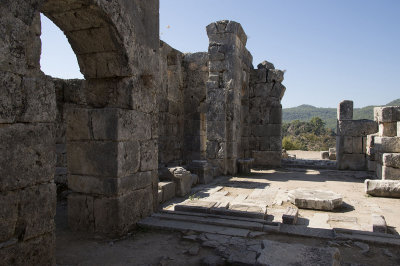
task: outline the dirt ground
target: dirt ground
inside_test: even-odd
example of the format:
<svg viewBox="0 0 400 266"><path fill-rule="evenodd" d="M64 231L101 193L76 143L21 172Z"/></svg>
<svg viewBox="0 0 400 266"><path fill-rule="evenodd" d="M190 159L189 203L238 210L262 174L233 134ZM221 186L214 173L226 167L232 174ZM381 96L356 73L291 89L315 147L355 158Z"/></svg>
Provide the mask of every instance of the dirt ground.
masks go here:
<svg viewBox="0 0 400 266"><path fill-rule="evenodd" d="M299 226L322 228L343 228L367 231L371 231L371 214L380 214L384 216L389 227L389 233L398 235L400 228L400 199L368 197L364 192L364 179L371 178L371 174L367 172L283 168L273 170L253 170L250 175L221 177L215 180L212 184L195 187L187 198L176 199L164 205L165 209L173 209L174 204L181 203L194 197L200 197L205 200L213 194L204 193L212 189L216 192L231 198L245 195L246 200L253 203L265 204L267 208L268 220L280 222L283 211L291 203L287 203L287 192L292 189L303 188L329 190L342 194L344 203L343 207L332 212L299 209ZM201 261L207 256L218 255L215 249L203 246L200 242L186 240L182 238L183 234L178 232L137 230L122 239L107 239L79 232L70 231L67 224L66 201L58 202L56 221L57 225L56 236L56 253L57 265L202 265ZM351 241L344 243L331 243L326 240L272 234L258 237L262 239L268 239L288 243L298 243L314 246L334 246L340 250L342 265L400 265L400 248L392 246L376 245L369 244L367 252ZM304 154L308 159L314 157L316 154Z"/></svg>

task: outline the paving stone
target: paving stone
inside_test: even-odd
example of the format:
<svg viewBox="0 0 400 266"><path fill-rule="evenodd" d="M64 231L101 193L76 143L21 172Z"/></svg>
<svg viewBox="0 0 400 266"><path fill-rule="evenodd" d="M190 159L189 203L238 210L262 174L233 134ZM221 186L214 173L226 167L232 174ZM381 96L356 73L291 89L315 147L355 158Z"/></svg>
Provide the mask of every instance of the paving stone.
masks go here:
<svg viewBox="0 0 400 266"><path fill-rule="evenodd" d="M282 243L280 242L268 240L262 240L262 249L258 252L258 256L256 265L272 265L276 266L293 265L316 265L320 266L324 265L328 266L335 265L340 265L340 253L338 249L329 247L328 248L324 248L312 246L307 246L299 244Z"/></svg>
<svg viewBox="0 0 400 266"><path fill-rule="evenodd" d="M380 215L377 215L373 214L371 219L372 221L372 230L373 232L382 233L387 233L387 225L384 216Z"/></svg>
<svg viewBox="0 0 400 266"><path fill-rule="evenodd" d="M282 216L282 222L285 224L296 224L298 216L298 208L290 207L288 207L285 212Z"/></svg>
<svg viewBox="0 0 400 266"><path fill-rule="evenodd" d="M373 196L382 197L387 197L400 198L400 181L394 180L371 180L367 179L364 183L365 185L365 189L366 193Z"/></svg>
<svg viewBox="0 0 400 266"><path fill-rule="evenodd" d="M322 210L332 210L342 205L342 196L334 192L330 191L317 190L305 189L300 188L298 189L289 191L288 196L289 201L295 205L300 208Z"/></svg>
<svg viewBox="0 0 400 266"><path fill-rule="evenodd" d="M187 201L183 204L179 204L174 206L174 210L177 211L189 212L193 212L210 213L210 208L212 208L216 203L217 202L212 202L201 200L191 200Z"/></svg>

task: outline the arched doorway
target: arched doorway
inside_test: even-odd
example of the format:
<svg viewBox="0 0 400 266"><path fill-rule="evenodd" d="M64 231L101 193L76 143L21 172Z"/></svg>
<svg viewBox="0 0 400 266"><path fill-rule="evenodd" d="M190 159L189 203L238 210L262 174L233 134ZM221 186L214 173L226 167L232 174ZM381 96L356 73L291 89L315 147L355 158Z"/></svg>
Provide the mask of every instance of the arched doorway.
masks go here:
<svg viewBox="0 0 400 266"><path fill-rule="evenodd" d="M43 1L5 0L0 3L0 31L2 38L0 42L0 90L2 100L0 122L1 155L0 162L1 173L0 190L5 204L4 212L6 233L1 236L0 242L7 242L7 248L0 249L1 257L10 263L29 262L33 264L49 264L53 260L54 234L55 189L54 184L55 148L54 127L56 102L53 81L46 78L40 70L40 11L52 20L66 35L78 59L80 69L86 80L77 89L64 92L64 97L69 99L66 120L69 185L74 192L69 199L69 221L72 228L112 235L120 235L133 228L138 219L151 213L156 205L157 187L157 132L155 95L158 84L158 1L138 1L51 0Z"/></svg>

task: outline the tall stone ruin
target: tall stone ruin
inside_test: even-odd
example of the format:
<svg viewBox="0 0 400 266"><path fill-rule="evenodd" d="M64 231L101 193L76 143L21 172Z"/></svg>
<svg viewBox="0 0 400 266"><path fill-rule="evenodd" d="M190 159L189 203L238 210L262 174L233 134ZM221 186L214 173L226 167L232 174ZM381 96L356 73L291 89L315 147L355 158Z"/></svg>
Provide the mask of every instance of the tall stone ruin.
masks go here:
<svg viewBox="0 0 400 266"><path fill-rule="evenodd" d="M230 21L219 21L206 27L210 42L207 53L184 54L159 41L159 0L119 0L102 1L84 0L5 0L0 2L0 155L0 258L7 264L54 265L54 220L56 201L56 184L66 183L72 192L68 197L68 220L71 228L112 236L122 235L135 227L137 221L156 210L158 202L158 168L170 165L197 165L198 172L212 175L237 173L238 159L254 157L259 166L277 166L280 160L281 99L285 89L282 83L283 73L264 63L256 71L252 65L252 56L245 47L247 38L240 24ZM61 80L45 76L40 70L41 40L40 12L51 19L66 35L77 57L81 71L85 78L81 80ZM186 169L178 169L173 173L188 177Z"/></svg>

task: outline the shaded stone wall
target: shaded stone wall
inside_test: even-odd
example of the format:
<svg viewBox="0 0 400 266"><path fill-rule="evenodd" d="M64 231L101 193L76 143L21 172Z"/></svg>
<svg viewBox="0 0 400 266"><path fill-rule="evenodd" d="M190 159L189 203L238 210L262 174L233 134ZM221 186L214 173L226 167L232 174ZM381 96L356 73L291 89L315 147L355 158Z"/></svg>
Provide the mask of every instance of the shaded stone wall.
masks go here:
<svg viewBox="0 0 400 266"><path fill-rule="evenodd" d="M169 164L174 164L181 165L183 157L184 132L184 107L183 84L183 71L182 60L183 54L161 41L160 48L160 58L161 88L157 93L157 99L159 110L159 123L158 121L159 128L158 132L159 136L158 151L159 149L158 160L160 166L165 166Z"/></svg>
<svg viewBox="0 0 400 266"><path fill-rule="evenodd" d="M337 110L337 129L336 146L337 166L339 170L366 170L367 168L366 152L367 142L367 135L372 134L378 131L378 125L375 121L369 120L353 120L353 102L345 100L340 103Z"/></svg>
<svg viewBox="0 0 400 266"><path fill-rule="evenodd" d="M285 75L282 71L275 69L274 65L265 61L258 65L258 69L253 69L251 73L250 92L249 122L250 126L250 145L251 155L255 160L254 164L258 166L277 167L281 166L282 140L282 110L281 99L283 98L286 88L282 84Z"/></svg>
<svg viewBox="0 0 400 266"><path fill-rule="evenodd" d="M151 213L157 203L157 118L156 91L159 87L159 4L158 0L142 1L111 0L107 1L77 0L64 1L60 0L5 0L0 2L0 97L0 198L0 256L4 264L54 265L54 221L56 198L54 179L56 160L56 94L53 80L43 74L40 69L41 40L40 12L50 18L66 35L77 57L80 68L86 79L85 84L84 102L75 108L68 108L65 118L67 127L66 132L69 186L74 192L68 199L69 224L72 228L97 232L112 235L120 235L133 228L137 220Z"/></svg>
<svg viewBox="0 0 400 266"><path fill-rule="evenodd" d="M206 115L205 111L206 91L206 83L208 79L208 53L204 52L198 52L200 53L184 54L183 60L184 74L184 132L184 162L189 163L193 160L206 159Z"/></svg>

